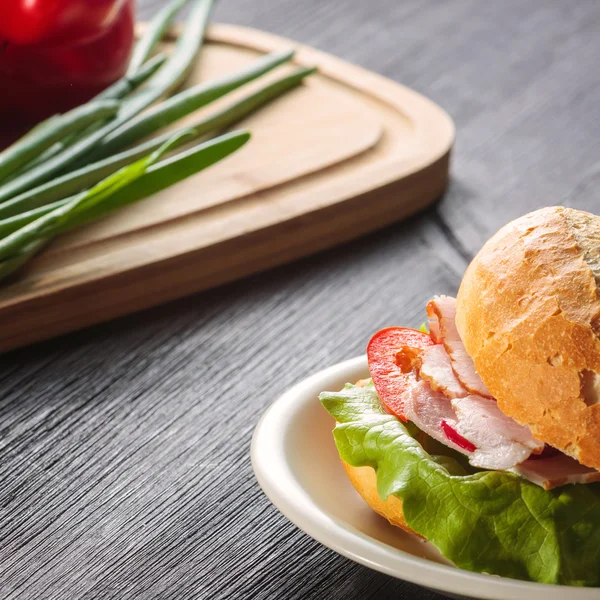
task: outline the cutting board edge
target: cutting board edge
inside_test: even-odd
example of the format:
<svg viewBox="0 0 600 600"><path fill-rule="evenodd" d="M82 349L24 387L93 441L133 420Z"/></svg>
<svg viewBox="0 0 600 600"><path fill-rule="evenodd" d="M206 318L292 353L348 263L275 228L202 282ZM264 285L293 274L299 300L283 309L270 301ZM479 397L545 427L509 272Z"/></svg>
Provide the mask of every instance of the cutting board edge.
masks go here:
<svg viewBox="0 0 600 600"><path fill-rule="evenodd" d="M253 267L240 275L234 270L226 270L209 280L205 278L191 282L185 274L190 269L185 266L196 254L198 259L210 249L201 249L154 264L140 270L145 276L144 282L155 282L151 289L146 288L141 301L137 295L135 308L122 304L103 305L101 315L96 312L79 315L78 326L74 327L68 321L52 320L43 328L33 326L30 320L26 325L12 313L38 315L46 308L48 296L36 296L18 305L10 306L0 311L0 316L6 324L0 331L0 352L6 352L131 314L137 313L166 303L233 282L305 257L310 256L376 231L411 216L437 201L447 187L451 154L450 150L426 168L410 176L354 197L349 201L358 206L372 200L379 200L377 214L372 214L372 204L357 228L347 229L345 239L331 236L329 226L325 236L320 234L315 238L303 238L301 245L294 245L282 252L262 255L259 262L253 256ZM97 287L98 279L80 286L66 288L51 295L55 304L82 307L85 297L98 298ZM268 238L270 227L220 244L219 250L243 240L247 245L254 247L258 238ZM121 281L130 288L126 273L109 276L101 280L102 286L113 289ZM408 203L404 201L391 206L387 200L402 188L403 200L411 193L415 195L415 202ZM422 193L423 187L421 180L429 180L433 185L425 197ZM288 226L301 225L307 214L289 220ZM169 269L171 278L168 286L156 282L164 278L165 269ZM324 215L333 208L329 206L323 208L318 218L328 222ZM178 287L172 278L176 272L186 291ZM238 254L247 258L248 254L244 249L238 249ZM446 176L432 177L432 171L439 171ZM389 218L390 207L394 209L394 219ZM315 220L315 212L307 216ZM308 243L311 247L308 252L305 247Z"/></svg>

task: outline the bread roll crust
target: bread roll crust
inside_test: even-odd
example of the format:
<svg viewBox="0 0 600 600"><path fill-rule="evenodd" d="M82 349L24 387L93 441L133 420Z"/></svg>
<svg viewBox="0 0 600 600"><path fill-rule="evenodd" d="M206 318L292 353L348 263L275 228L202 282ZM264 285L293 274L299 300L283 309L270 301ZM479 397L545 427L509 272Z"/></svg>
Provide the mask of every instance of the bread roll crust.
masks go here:
<svg viewBox="0 0 600 600"><path fill-rule="evenodd" d="M402 500L394 496L389 496L386 500L382 500L377 490L376 473L374 469L368 466L360 467L354 467L350 465L342 460L343 466L350 481L361 496L370 507L381 516L387 519L392 525L397 526L410 533L415 535L419 535L410 528L407 524L404 517L402 507Z"/></svg>
<svg viewBox="0 0 600 600"><path fill-rule="evenodd" d="M536 437L570 455L589 467L600 469L600 374L600 297L597 284L600 279L600 217L562 207L550 207L528 214L505 226L485 244L467 269L457 296L457 326L462 339L480 375L497 400L502 411L530 429Z"/></svg>
<svg viewBox="0 0 600 600"><path fill-rule="evenodd" d="M374 469L368 466L360 467L354 467L341 460L343 466L350 481L366 503L381 516L387 519L391 524L399 527L412 534L417 535L407 524L403 516L402 503L401 499L394 496L389 496L386 500L382 500L377 490L377 486L376 473ZM357 381L355 385L359 387L365 387L370 381L370 379L363 379Z"/></svg>

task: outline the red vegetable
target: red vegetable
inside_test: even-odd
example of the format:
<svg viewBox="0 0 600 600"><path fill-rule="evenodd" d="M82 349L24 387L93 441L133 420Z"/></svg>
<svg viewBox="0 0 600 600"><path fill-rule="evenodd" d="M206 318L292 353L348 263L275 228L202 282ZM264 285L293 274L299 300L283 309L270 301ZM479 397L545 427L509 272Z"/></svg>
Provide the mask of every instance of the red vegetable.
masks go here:
<svg viewBox="0 0 600 600"><path fill-rule="evenodd" d="M85 102L124 75L134 42L134 0L3 0L0 5L0 117L3 123L19 121L30 123Z"/></svg>
<svg viewBox="0 0 600 600"><path fill-rule="evenodd" d="M379 331L371 339L367 348L369 370L379 396L386 410L404 421L402 396L405 389L416 380L416 374L413 368L416 360L421 351L435 344L429 334L414 329L395 327L391 327Z"/></svg>
<svg viewBox="0 0 600 600"><path fill-rule="evenodd" d="M442 420L441 425L444 432L447 438L461 448L469 452L474 452L478 448L468 440L459 434L446 420Z"/></svg>
<svg viewBox="0 0 600 600"><path fill-rule="evenodd" d="M417 330L398 327L391 327L379 331L372 337L367 347L367 353L369 369L372 379L381 401L388 412L405 421L402 398L405 389L417 380L416 366L421 352L435 343L429 334ZM441 423L444 433L448 439L469 452L473 452L477 449L473 444L462 436L444 419Z"/></svg>

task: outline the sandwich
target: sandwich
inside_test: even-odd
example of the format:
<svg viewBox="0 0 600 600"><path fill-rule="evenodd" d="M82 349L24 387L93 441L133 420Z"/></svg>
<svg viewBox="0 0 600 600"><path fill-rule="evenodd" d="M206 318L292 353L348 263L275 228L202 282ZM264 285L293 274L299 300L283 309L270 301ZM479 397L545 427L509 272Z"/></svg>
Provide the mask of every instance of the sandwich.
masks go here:
<svg viewBox="0 0 600 600"><path fill-rule="evenodd" d="M420 329L389 327L374 334L367 347L370 378L346 385L342 391L321 393L321 403L335 420L334 438L347 476L362 498L390 523L427 540L459 568L535 582L579 586L600 586L600 217L564 207L549 207L528 214L504 226L486 243L467 268L456 297L435 297L425 306L429 322Z"/></svg>

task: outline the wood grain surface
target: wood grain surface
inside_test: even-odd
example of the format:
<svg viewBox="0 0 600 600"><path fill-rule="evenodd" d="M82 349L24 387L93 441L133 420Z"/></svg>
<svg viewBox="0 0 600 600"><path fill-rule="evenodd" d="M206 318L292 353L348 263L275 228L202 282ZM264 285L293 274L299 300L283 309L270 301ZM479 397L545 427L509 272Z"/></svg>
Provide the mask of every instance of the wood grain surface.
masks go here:
<svg viewBox="0 0 600 600"><path fill-rule="evenodd" d="M423 319L425 301L434 293L454 293L467 262L484 240L505 222L533 208L559 203L600 212L600 79L596 71L600 49L600 4L595 0L568 3L561 0L482 2L475 0L345 0L221 0L215 19L269 30L341 56L419 90L446 109L457 123L457 136L450 189L437 207L403 224L300 262L156 309L0 357L0 597L4 599L342 599L435 599L441 596L373 572L324 549L286 521L266 500L252 476L249 458L250 435L260 414L287 387L319 368L361 353L371 332L388 324L418 325ZM163 3L157 0L139 0L141 17L148 16Z"/></svg>

